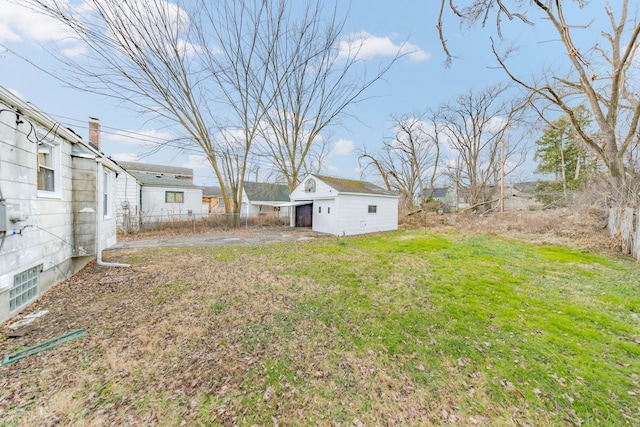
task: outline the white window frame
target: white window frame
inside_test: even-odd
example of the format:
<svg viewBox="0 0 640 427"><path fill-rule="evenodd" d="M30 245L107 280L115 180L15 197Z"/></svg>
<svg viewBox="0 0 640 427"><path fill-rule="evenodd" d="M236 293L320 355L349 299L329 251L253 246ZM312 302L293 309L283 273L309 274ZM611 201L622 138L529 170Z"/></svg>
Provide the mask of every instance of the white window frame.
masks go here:
<svg viewBox="0 0 640 427"><path fill-rule="evenodd" d="M61 167L61 146L59 143L51 142L45 142L37 145L36 158L36 187L39 186L41 164L40 166L40 150L49 149L51 156L51 167L45 167L53 172L53 191L45 190L38 188L37 192L37 196L43 198L61 198L61 176L62 172Z"/></svg>
<svg viewBox="0 0 640 427"><path fill-rule="evenodd" d="M107 219L111 217L112 213L112 208L111 204L112 198L112 185L111 181L112 171L105 169L103 169L103 186L102 191L103 213L103 218Z"/></svg>

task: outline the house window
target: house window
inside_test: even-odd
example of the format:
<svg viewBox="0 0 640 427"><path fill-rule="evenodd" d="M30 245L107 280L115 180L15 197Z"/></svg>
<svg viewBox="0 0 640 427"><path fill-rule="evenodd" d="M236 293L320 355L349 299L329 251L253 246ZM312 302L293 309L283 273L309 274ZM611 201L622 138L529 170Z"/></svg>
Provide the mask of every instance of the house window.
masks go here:
<svg viewBox="0 0 640 427"><path fill-rule="evenodd" d="M9 305L10 313L22 307L37 296L38 288L38 278L40 267L36 266L20 273L14 276L14 284L10 290Z"/></svg>
<svg viewBox="0 0 640 427"><path fill-rule="evenodd" d="M327 210L327 214L330 214L330 207L328 207Z"/></svg>
<svg viewBox="0 0 640 427"><path fill-rule="evenodd" d="M318 212L320 215L321 211L321 206L319 206L318 208Z"/></svg>
<svg viewBox="0 0 640 427"><path fill-rule="evenodd" d="M166 191L165 194L165 202L168 203L184 203L184 192L170 191Z"/></svg>
<svg viewBox="0 0 640 427"><path fill-rule="evenodd" d="M368 205L368 213L373 214L377 213L377 205Z"/></svg>
<svg viewBox="0 0 640 427"><path fill-rule="evenodd" d="M43 143L38 145L38 151L37 160L38 164L37 171L37 187L40 192L44 192L44 195L50 195L59 191L59 154L60 148L56 145L48 143Z"/></svg>

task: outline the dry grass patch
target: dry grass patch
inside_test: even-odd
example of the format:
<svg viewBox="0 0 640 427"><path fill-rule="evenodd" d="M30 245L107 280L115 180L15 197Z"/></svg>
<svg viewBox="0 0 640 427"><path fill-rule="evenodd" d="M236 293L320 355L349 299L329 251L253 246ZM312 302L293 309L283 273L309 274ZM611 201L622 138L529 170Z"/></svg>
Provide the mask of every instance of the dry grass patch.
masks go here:
<svg viewBox="0 0 640 427"><path fill-rule="evenodd" d="M50 309L50 313L37 321L38 329L23 338L0 341L2 355L78 328L85 328L89 336L0 369L0 415L5 425L73 424L84 425L431 425L556 425L563 422L631 424L638 420L638 347L639 325L631 315L640 300L635 264L557 247L541 247L501 238L459 233L449 227L436 234L417 231L289 244L224 248L163 248L111 253L111 261L132 263L131 269L113 269L93 264L46 295L29 310Z"/></svg>

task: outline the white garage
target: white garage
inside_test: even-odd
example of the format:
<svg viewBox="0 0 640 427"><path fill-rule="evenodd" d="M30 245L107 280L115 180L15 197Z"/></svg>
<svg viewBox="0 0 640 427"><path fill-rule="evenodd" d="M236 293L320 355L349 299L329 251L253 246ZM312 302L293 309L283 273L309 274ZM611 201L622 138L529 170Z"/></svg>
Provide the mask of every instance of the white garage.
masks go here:
<svg viewBox="0 0 640 427"><path fill-rule="evenodd" d="M310 227L315 231L340 236L395 230L398 228L398 195L369 182L345 179L311 174L304 178L290 195L291 205L290 223L292 227Z"/></svg>

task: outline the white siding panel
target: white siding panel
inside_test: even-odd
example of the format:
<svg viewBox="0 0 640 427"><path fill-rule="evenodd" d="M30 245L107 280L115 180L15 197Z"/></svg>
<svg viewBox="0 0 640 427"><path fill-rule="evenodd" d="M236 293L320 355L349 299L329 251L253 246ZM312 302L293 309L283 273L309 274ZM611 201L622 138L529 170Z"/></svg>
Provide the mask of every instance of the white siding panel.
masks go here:
<svg viewBox="0 0 640 427"><path fill-rule="evenodd" d="M202 193L202 189L198 188L170 187L158 187L142 186L142 216L144 221L161 221L184 220L188 218L188 213L191 209L193 215L197 216L201 216ZM165 191L184 192L184 203L165 203Z"/></svg>
<svg viewBox="0 0 640 427"><path fill-rule="evenodd" d="M338 199L339 219L337 235L350 235L386 231L397 230L398 226L398 199L393 197L386 197L370 195L341 195ZM377 207L377 213L368 213L368 205L373 205Z"/></svg>

